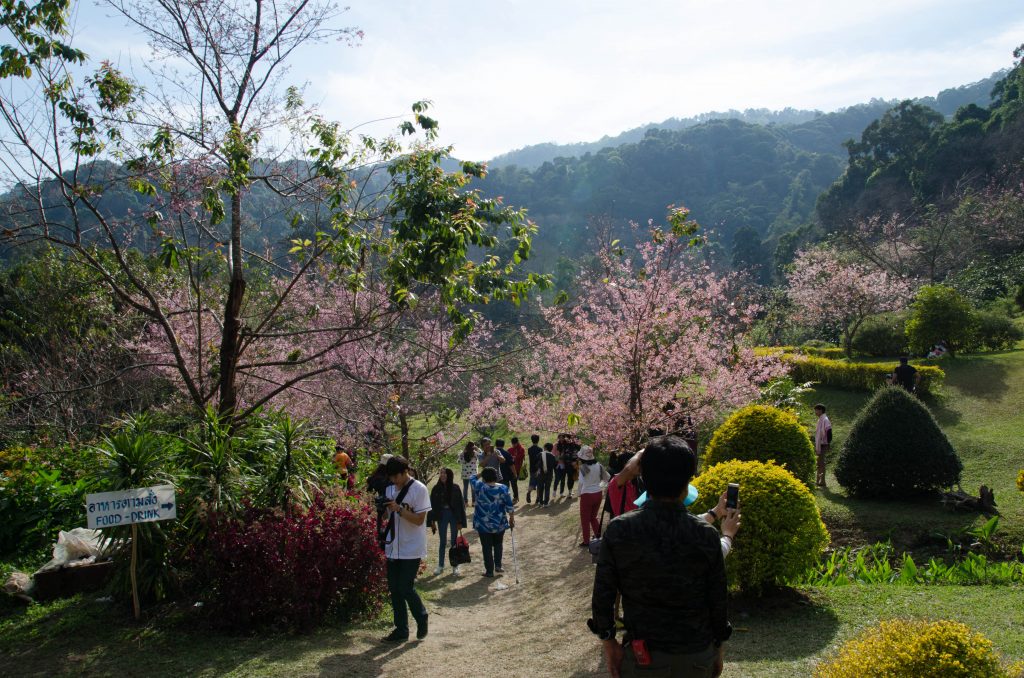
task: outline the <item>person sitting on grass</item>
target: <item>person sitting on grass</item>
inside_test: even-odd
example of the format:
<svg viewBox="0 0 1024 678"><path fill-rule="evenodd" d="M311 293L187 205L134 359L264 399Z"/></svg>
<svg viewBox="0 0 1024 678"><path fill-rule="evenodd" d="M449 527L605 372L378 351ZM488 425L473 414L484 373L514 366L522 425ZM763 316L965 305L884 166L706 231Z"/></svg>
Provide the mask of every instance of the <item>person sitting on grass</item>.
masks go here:
<svg viewBox="0 0 1024 678"><path fill-rule="evenodd" d="M484 577L493 577L495 573L502 573L503 540L505 531L514 527L514 508L511 494L507 486L498 482L497 471L491 467L485 467L482 471L480 477L472 476L471 482L476 495L473 518L473 525L480 539L485 568Z"/></svg>

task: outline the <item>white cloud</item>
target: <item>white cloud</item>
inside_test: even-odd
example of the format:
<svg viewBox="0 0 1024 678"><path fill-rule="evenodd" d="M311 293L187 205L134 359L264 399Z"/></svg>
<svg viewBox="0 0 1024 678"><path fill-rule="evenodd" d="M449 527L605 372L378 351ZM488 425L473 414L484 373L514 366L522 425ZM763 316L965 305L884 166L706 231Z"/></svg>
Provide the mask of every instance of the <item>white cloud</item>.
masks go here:
<svg viewBox="0 0 1024 678"><path fill-rule="evenodd" d="M342 20L367 32L362 47L352 48L334 44L307 49L295 63L293 76L311 82L310 99L321 101L326 115L351 125L407 112L413 100L433 99L444 137L462 157L484 158L534 142L591 140L643 124L713 110L751 107L832 109L877 97L896 98L931 95L944 88L974 81L1010 64L1010 52L1024 37L1024 14L1014 0L967 3L956 0L860 0L855 3L830 3L807 0L636 0L632 3L606 0L432 0L353 0L355 7ZM137 42L122 30L109 36L88 36L94 43L129 54L139 55Z"/></svg>

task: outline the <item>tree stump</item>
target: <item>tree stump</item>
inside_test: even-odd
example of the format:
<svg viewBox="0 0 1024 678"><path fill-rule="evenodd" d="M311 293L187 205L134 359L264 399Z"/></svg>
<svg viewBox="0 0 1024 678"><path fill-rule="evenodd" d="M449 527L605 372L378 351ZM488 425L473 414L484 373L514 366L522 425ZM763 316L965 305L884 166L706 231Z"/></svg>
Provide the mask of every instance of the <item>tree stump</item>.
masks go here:
<svg viewBox="0 0 1024 678"><path fill-rule="evenodd" d="M967 493L958 485L955 491L951 490L943 492L940 500L942 504L955 510L960 510L980 512L986 515L998 515L994 493L991 489L984 485L979 488L979 496L975 497Z"/></svg>

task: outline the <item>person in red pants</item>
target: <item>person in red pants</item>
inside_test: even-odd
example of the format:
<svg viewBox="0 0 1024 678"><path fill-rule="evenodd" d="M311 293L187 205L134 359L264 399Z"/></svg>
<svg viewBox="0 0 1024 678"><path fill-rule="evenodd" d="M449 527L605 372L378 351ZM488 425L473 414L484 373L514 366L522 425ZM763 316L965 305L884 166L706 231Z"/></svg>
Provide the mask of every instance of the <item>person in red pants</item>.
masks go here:
<svg viewBox="0 0 1024 678"><path fill-rule="evenodd" d="M592 448L584 444L577 454L577 461L576 466L579 472L578 489L579 502L583 540L580 546L589 546L592 529L595 538L600 537L600 526L598 515L603 495L602 483L608 481L610 477L608 473L601 464L596 461Z"/></svg>

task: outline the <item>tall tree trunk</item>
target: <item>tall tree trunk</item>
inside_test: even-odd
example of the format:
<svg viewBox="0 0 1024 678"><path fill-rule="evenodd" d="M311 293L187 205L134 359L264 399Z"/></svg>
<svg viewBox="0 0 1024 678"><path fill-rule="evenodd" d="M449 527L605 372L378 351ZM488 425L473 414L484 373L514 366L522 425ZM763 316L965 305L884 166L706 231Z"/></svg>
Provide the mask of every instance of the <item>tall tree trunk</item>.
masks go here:
<svg viewBox="0 0 1024 678"><path fill-rule="evenodd" d="M398 407L398 414L400 428L402 457L403 456L409 461L409 426L406 413L403 407Z"/></svg>
<svg viewBox="0 0 1024 678"><path fill-rule="evenodd" d="M231 198L231 250L230 254L231 274L224 316L223 332L220 350L220 366L219 411L221 415L230 416L236 412L237 406L236 378L241 346L242 323L240 317L246 286L242 262L241 229L242 222L241 205L241 194L236 192Z"/></svg>

